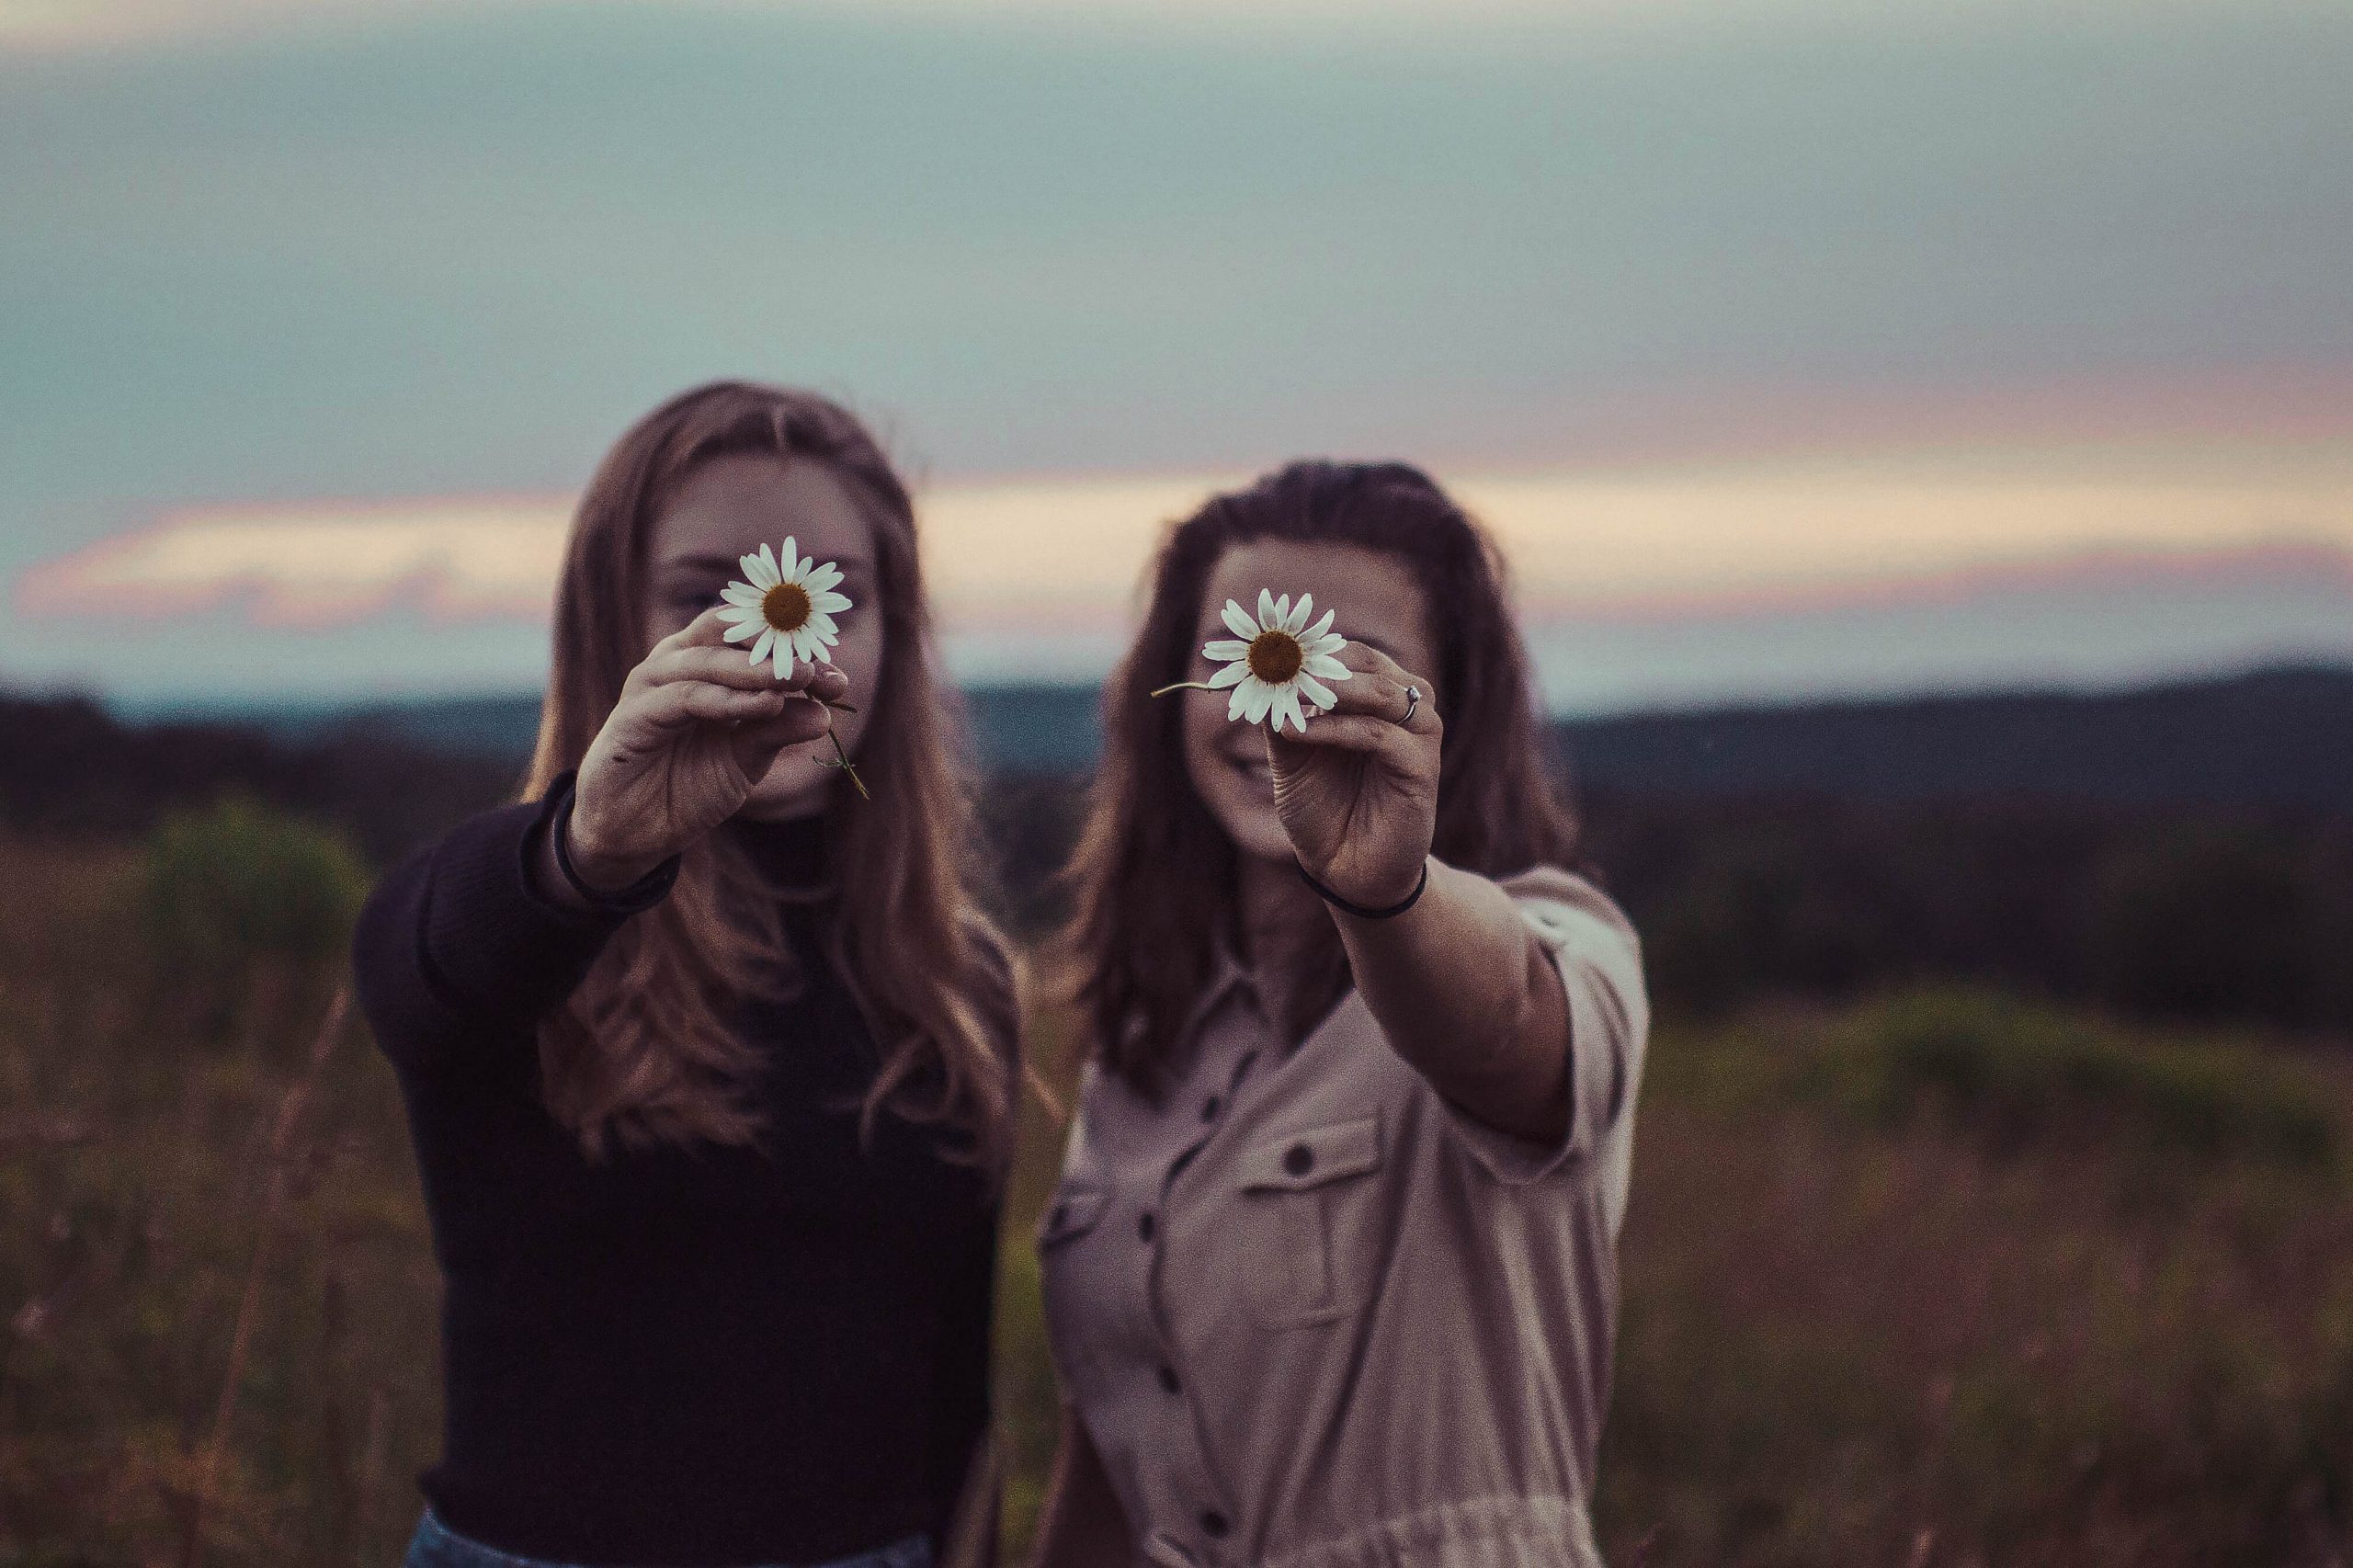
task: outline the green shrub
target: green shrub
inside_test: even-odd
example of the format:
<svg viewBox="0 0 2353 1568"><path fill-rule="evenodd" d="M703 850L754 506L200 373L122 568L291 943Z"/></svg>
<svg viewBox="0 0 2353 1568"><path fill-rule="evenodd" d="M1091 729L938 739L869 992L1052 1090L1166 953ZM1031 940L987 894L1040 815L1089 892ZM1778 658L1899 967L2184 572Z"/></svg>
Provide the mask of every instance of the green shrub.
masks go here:
<svg viewBox="0 0 2353 1568"><path fill-rule="evenodd" d="M201 811L173 814L156 828L148 843L144 892L148 931L166 968L183 972L238 971L262 960L287 963L306 969L337 960L347 946L352 924L369 886L368 873L346 842L332 831L272 811L250 799L232 795Z"/></svg>
<svg viewBox="0 0 2353 1568"><path fill-rule="evenodd" d="M2096 1018L1986 992L1932 990L1906 994L1862 1009L1829 1038L1812 1081L1876 1120L1891 1124L1930 1113L2004 1148L2080 1143L2099 1133L2120 1134L2161 1154L2205 1158L2246 1157L2306 1169L2332 1165L2340 1135L2328 1096L2292 1064L2245 1048L2122 1033Z"/></svg>

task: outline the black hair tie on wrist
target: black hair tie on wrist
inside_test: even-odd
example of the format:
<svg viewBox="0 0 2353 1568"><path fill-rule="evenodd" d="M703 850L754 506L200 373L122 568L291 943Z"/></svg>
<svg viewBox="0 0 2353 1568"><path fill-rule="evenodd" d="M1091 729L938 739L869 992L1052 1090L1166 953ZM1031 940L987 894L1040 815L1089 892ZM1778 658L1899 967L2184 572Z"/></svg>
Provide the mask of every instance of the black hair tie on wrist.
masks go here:
<svg viewBox="0 0 2353 1568"><path fill-rule="evenodd" d="M594 907L608 902L612 896L589 887L580 876L572 861L569 846L569 824L572 812L572 801L568 798L555 813L552 825L554 858L560 872L574 892L583 902Z"/></svg>
<svg viewBox="0 0 2353 1568"><path fill-rule="evenodd" d="M1366 919L1386 919L1401 915L1414 906L1426 890L1428 878L1428 861L1426 856L1422 864L1420 876L1414 890L1401 901L1387 906L1375 908L1358 904L1339 895L1313 877L1302 863L1295 862L1302 880L1326 903L1350 915Z"/></svg>
<svg viewBox="0 0 2353 1568"><path fill-rule="evenodd" d="M581 901L598 912L634 914L656 902L666 893L677 872L676 858L657 866L626 887L604 892L589 886L580 875L572 858L569 831L574 802L567 787L566 798L554 812L551 827L555 858L560 874Z"/></svg>

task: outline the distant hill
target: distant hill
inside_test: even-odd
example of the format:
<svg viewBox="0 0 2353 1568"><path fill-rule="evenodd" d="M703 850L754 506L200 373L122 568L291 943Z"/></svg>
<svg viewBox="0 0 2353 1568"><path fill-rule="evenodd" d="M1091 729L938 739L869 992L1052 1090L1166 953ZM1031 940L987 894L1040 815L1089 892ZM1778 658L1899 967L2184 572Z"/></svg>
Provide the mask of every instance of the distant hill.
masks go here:
<svg viewBox="0 0 2353 1568"><path fill-rule="evenodd" d="M1703 1010L1767 995L1844 996L1927 978L1966 979L2165 1017L2231 1018L2353 1039L2353 671L2279 670L2110 695L2003 695L1611 717L1558 727L1579 784L1582 859L1633 917L1662 1003ZM164 816L233 791L338 827L379 867L516 790L535 723L536 701L524 699L123 719L85 699L0 697L0 855L27 836L140 835ZM1016 929L1034 936L1061 914L1066 893L1051 874L1066 862L1083 809L1083 768L1097 748L1092 692L1043 687L978 690L972 699L982 758L995 771L982 801L983 834L998 869L1000 909Z"/></svg>
<svg viewBox="0 0 2353 1568"><path fill-rule="evenodd" d="M1555 736L1583 788L1699 797L1812 796L1886 803L1970 797L2038 796L2129 805L2237 805L2353 812L2353 669L2283 668L2111 694L2014 693L1831 702L1586 718L1560 722ZM315 743L336 735L404 741L506 766L520 766L536 733L537 697L428 700L378 708L290 707L222 713L290 742ZM1101 743L1095 690L1082 687L984 687L967 693L983 765L993 771L1060 774L1089 767Z"/></svg>
<svg viewBox="0 0 2353 1568"><path fill-rule="evenodd" d="M1634 715L1574 722L1559 727L1575 778L1596 788L1696 796L1807 795L1885 803L1970 797L2029 795L2135 806L2234 805L2353 811L2353 669L2285 668L2110 694L2003 694Z"/></svg>

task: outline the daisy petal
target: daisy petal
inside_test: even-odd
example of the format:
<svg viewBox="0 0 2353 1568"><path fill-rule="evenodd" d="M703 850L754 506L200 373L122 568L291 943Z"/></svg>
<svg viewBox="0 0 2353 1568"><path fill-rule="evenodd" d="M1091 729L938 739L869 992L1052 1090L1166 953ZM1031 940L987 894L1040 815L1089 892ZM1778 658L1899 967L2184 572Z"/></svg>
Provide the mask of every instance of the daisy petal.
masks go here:
<svg viewBox="0 0 2353 1568"><path fill-rule="evenodd" d="M797 540L792 536L787 536L779 553L779 567L780 575L788 580L797 575L793 570L797 555Z"/></svg>
<svg viewBox="0 0 2353 1568"><path fill-rule="evenodd" d="M1222 621L1236 636L1245 640L1254 638L1261 629L1235 600L1228 598L1222 613Z"/></svg>
<svg viewBox="0 0 2353 1568"><path fill-rule="evenodd" d="M1255 687L1252 691L1250 700L1245 706L1245 718L1253 724L1263 721L1275 703L1277 694L1276 688L1254 678Z"/></svg>
<svg viewBox="0 0 2353 1568"><path fill-rule="evenodd" d="M782 581L782 574L774 553L765 541L761 546L758 553L767 582L770 585Z"/></svg>
<svg viewBox="0 0 2353 1568"><path fill-rule="evenodd" d="M1351 678L1353 672L1338 661L1325 654L1310 653L1303 662L1303 669L1324 679L1337 681Z"/></svg>
<svg viewBox="0 0 2353 1568"><path fill-rule="evenodd" d="M813 557L801 557L795 575L795 579L805 583L806 578L813 571L815 563Z"/></svg>
<svg viewBox="0 0 2353 1568"><path fill-rule="evenodd" d="M1311 643L1320 641L1327 634L1336 616L1336 610L1327 609L1322 618L1310 629L1302 633L1302 643ZM1302 597L1302 623L1304 619L1304 608L1312 602L1312 596Z"/></svg>
<svg viewBox="0 0 2353 1568"><path fill-rule="evenodd" d="M768 653L775 639L773 630L763 625L760 629L760 634L750 653L750 662L756 665Z"/></svg>
<svg viewBox="0 0 2353 1568"><path fill-rule="evenodd" d="M813 595L812 603L815 610L825 613L837 613L851 608L851 601L842 595L820 589Z"/></svg>
<svg viewBox="0 0 2353 1568"><path fill-rule="evenodd" d="M1243 718L1248 705L1252 678L1245 676L1243 681L1235 687L1230 699L1227 716L1230 722Z"/></svg>
<svg viewBox="0 0 2353 1568"><path fill-rule="evenodd" d="M721 619L727 622L756 621L763 619L761 610L757 607L734 604L722 604L718 612Z"/></svg>
<svg viewBox="0 0 2353 1568"><path fill-rule="evenodd" d="M1275 608L1275 602L1270 590L1262 587L1257 603L1258 630L1271 629L1279 623Z"/></svg>
<svg viewBox="0 0 2353 1568"><path fill-rule="evenodd" d="M1203 656L1213 661L1224 662L1247 658L1248 643L1239 640L1217 640L1204 644L1201 651Z"/></svg>
<svg viewBox="0 0 2353 1568"><path fill-rule="evenodd" d="M1234 662L1224 665L1210 677L1207 686L1212 689L1221 689L1236 684L1250 675L1245 663Z"/></svg>
<svg viewBox="0 0 2353 1568"><path fill-rule="evenodd" d="M1284 630L1296 636L1305 625L1313 608L1313 594L1302 594L1295 605L1290 610L1284 621Z"/></svg>
<svg viewBox="0 0 2353 1568"><path fill-rule="evenodd" d="M1311 674L1302 669L1294 678L1299 691L1313 703L1319 711L1329 711L1336 703L1336 696Z"/></svg>
<svg viewBox="0 0 2353 1568"><path fill-rule="evenodd" d="M819 566L804 579L805 585L814 590L834 589L843 579L844 574L836 563L829 562Z"/></svg>
<svg viewBox="0 0 2353 1568"><path fill-rule="evenodd" d="M771 567L763 562L757 552L743 556L739 563L745 573L747 586L758 593L773 586L778 580Z"/></svg>
<svg viewBox="0 0 2353 1568"><path fill-rule="evenodd" d="M1290 611L1290 596L1284 595L1278 597L1275 608L1275 625L1279 627L1287 625Z"/></svg>
<svg viewBox="0 0 2353 1568"><path fill-rule="evenodd" d="M1295 684L1287 683L1279 691L1275 710L1278 732L1283 719L1287 714L1294 730L1302 734L1306 726L1300 701L1300 691Z"/></svg>
<svg viewBox="0 0 2353 1568"><path fill-rule="evenodd" d="M722 599L726 603L746 608L757 608L764 596L758 590L744 583L733 583L722 592Z"/></svg>
<svg viewBox="0 0 2353 1568"><path fill-rule="evenodd" d="M724 640L733 642L738 642L753 637L764 628L764 623L756 619L747 619L727 629L723 633Z"/></svg>

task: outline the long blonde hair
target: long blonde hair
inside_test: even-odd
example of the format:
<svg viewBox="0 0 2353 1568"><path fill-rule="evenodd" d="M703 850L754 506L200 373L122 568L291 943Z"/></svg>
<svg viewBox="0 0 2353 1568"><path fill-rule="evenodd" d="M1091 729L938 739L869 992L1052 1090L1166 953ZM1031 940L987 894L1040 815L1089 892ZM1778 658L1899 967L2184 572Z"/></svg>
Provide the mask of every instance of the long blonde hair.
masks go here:
<svg viewBox="0 0 2353 1568"><path fill-rule="evenodd" d="M885 1108L950 1131L960 1157L1001 1171L1009 1140L1017 1014L1007 944L981 912L971 790L949 760L967 752L938 682L908 492L867 429L845 409L811 392L725 381L681 393L641 419L609 451L577 506L556 597L551 674L523 798L540 800L563 770L578 766L643 653L649 542L662 508L689 470L720 455L757 451L824 464L853 497L872 527L885 647L883 675L862 698L867 722L857 761L874 796L864 801L836 776L823 826L837 882L824 945L864 1010L881 1061L860 1111L864 1134ZM775 893L724 835L710 835L688 850L670 896L621 927L569 1001L539 1027L542 1091L548 1109L594 1156L613 1138L626 1143L756 1142L761 1122L746 1091L757 1057L728 1024L736 1003L789 988L794 977Z"/></svg>

